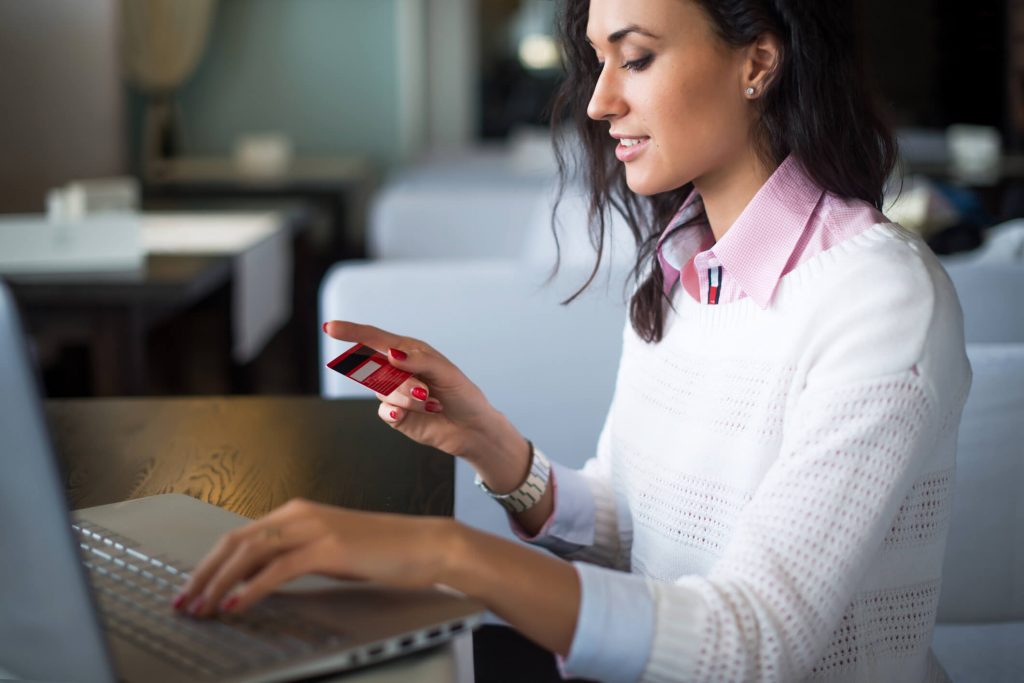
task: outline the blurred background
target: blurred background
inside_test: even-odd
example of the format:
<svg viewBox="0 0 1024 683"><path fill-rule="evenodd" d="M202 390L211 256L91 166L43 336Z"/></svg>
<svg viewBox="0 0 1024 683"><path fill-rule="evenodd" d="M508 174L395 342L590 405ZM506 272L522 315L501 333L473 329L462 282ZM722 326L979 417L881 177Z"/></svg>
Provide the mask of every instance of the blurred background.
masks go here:
<svg viewBox="0 0 1024 683"><path fill-rule="evenodd" d="M541 0L0 0L0 271L11 284L27 321L48 396L330 393L333 379L322 376L320 331L325 279L339 264L468 260L548 268L555 262L550 215L555 167L546 126L549 103L562 75L552 29L558 2ZM1019 257L1021 239L1013 221L1024 214L1024 1L1009 0L951 3L935 0L865 0L859 3L868 70L902 143L902 169L888 214L926 237L936 251L953 258L982 255L991 241ZM559 214L566 260L584 265L591 259L577 187ZM608 261L612 270L631 261L629 241L620 240ZM384 308L375 291L345 293Z"/></svg>

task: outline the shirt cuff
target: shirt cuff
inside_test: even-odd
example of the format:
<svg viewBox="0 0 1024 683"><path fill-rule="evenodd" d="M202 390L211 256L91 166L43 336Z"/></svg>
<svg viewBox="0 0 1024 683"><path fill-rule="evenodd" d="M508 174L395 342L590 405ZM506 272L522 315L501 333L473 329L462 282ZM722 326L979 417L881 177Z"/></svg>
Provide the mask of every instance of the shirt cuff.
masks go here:
<svg viewBox="0 0 1024 683"><path fill-rule="evenodd" d="M584 475L579 471L553 462L549 484L552 488L553 502L552 513L538 532L531 536L518 522L512 514L508 515L510 527L518 538L561 555L567 554L593 544L595 531L595 506L593 494Z"/></svg>
<svg viewBox="0 0 1024 683"><path fill-rule="evenodd" d="M635 683L643 674L653 646L655 614L654 602L646 577L612 570L577 561L574 565L580 581L581 600L576 629L568 657L558 662L562 677L577 677L600 680L604 683Z"/></svg>

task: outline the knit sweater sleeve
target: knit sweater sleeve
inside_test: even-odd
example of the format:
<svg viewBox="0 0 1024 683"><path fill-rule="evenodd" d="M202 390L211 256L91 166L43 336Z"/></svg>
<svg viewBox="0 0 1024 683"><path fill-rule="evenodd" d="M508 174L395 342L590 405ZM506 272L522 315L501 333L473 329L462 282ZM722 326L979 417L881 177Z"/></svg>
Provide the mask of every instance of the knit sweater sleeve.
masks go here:
<svg viewBox="0 0 1024 683"><path fill-rule="evenodd" d="M742 514L720 559L705 576L686 575L672 582L649 581L656 609L654 639L642 680L652 682L724 680L799 680L812 675L858 586L880 548L911 485L932 456L941 421L959 413L954 401L969 380L955 295L942 313L935 313L933 283L919 281L923 273L895 267L896 278L882 284L860 276L842 284L859 295L834 298L844 305L816 312L814 328L804 339L812 365L786 411L781 449Z"/></svg>
<svg viewBox="0 0 1024 683"><path fill-rule="evenodd" d="M618 504L612 485L611 448L611 416L608 417L600 436L596 455L585 463L580 473L593 498L594 522L592 543L572 552L562 554L565 559L585 562L624 571L630 570L630 551L632 536L632 524L628 509Z"/></svg>

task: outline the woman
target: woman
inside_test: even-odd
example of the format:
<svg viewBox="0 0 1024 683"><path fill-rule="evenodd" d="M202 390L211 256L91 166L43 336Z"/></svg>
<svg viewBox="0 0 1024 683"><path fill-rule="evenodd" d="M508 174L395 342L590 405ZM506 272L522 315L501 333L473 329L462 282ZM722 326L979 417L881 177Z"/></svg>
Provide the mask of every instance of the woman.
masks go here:
<svg viewBox="0 0 1024 683"><path fill-rule="evenodd" d="M380 401L380 417L411 438L469 461L487 490L507 507L516 532L566 559L542 555L447 520L366 514L295 501L223 539L194 574L177 605L202 615L244 609L284 581L309 571L415 587L442 583L476 597L534 642L560 655L567 673L604 680L943 680L944 674L930 653L948 512L957 425L969 380L959 307L949 282L927 247L879 214L883 184L894 163L893 139L873 113L856 62L848 3L807 0L573 0L561 22L569 72L557 112L577 125L599 244L609 205L625 215L640 247L616 393L595 456L580 472L549 464L459 370L424 342L343 321L324 324L328 335L381 349L415 378Z"/></svg>

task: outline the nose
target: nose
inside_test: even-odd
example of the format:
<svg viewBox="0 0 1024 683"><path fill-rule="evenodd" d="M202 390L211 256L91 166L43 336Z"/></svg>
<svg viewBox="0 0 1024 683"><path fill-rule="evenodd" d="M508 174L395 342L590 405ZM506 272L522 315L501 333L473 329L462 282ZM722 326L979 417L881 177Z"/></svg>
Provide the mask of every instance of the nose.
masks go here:
<svg viewBox="0 0 1024 683"><path fill-rule="evenodd" d="M622 116L626 111L627 107L620 90L615 68L606 66L602 68L587 108L587 113L590 118L597 121L614 119Z"/></svg>

